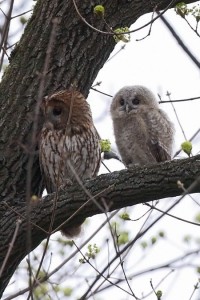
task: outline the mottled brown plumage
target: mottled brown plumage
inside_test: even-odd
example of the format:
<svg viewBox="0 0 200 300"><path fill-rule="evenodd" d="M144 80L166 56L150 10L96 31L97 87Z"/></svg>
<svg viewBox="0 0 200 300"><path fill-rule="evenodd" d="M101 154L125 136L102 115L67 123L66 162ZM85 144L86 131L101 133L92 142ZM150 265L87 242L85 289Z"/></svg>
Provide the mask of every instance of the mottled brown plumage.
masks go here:
<svg viewBox="0 0 200 300"><path fill-rule="evenodd" d="M160 110L154 94L150 90L143 86L127 86L119 90L112 100L111 109L111 113L113 124L116 143L123 161L127 168L137 165L142 165L164 161L171 160L174 130L173 125L168 118L164 111Z"/></svg>
<svg viewBox="0 0 200 300"><path fill-rule="evenodd" d="M61 91L50 96L44 98L42 105L45 121L41 133L39 147L39 154L41 170L44 176L45 185L48 193L54 192L61 186L81 180L81 181L87 179L97 176L100 164L100 148L99 137L93 123L90 107L83 95L77 91L67 91ZM80 231L80 227L73 228L66 228L62 231L67 235L72 236L77 235Z"/></svg>

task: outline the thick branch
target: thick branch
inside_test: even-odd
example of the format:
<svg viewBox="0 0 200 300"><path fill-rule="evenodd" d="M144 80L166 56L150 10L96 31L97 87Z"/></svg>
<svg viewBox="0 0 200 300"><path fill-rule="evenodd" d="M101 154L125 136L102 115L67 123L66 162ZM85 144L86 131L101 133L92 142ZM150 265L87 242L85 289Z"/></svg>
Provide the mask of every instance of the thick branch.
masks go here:
<svg viewBox="0 0 200 300"><path fill-rule="evenodd" d="M102 210L98 208L92 199L89 200L87 196L80 186L76 185L71 187L64 191L59 192L54 224L53 228L56 229L83 205L86 204L76 215L76 216L67 223L70 226L79 223L80 220L101 213L106 210L112 211L116 209L163 198L181 195L183 192L178 186L176 181L180 180L186 189L193 183L193 188L191 192L200 192L199 175L200 177L200 155L193 158L182 160L177 160L156 165L149 167L138 168L102 175L91 181L85 182L85 186L89 192L101 206ZM26 215L26 207L22 205L18 207L12 207L8 208L8 204L1 203L0 210L2 214L0 221L0 236L2 237L0 241L1 264L6 254L15 229L17 219L21 216L22 222L19 229L18 235L6 266L5 271L0 282L0 290L4 289L8 280L13 273L16 267L28 252L24 245L26 245L27 230ZM40 229L41 228L48 232L53 206L55 199L55 193L45 197L35 206L33 206L31 216L31 222L39 227L33 225L31 234L32 240L32 250L45 238L49 235ZM19 198L18 203L24 200ZM195 180L198 183L194 185Z"/></svg>

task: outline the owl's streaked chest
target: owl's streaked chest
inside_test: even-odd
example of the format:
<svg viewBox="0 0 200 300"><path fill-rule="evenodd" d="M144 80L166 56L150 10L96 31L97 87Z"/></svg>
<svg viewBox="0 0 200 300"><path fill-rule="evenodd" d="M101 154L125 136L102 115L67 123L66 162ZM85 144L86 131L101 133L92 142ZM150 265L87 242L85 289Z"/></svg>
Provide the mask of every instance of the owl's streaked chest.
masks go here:
<svg viewBox="0 0 200 300"><path fill-rule="evenodd" d="M98 139L95 133L95 128L94 132L90 130L81 134L67 135L61 130L48 130L47 128L42 131L43 139L42 137L40 144L40 163L44 172L46 178L50 179L51 182L55 182L55 178L59 178L59 185L63 183L67 179L74 181L75 175L73 174L77 174L81 179L90 178L95 175L95 171L98 167L100 160L100 147Z"/></svg>

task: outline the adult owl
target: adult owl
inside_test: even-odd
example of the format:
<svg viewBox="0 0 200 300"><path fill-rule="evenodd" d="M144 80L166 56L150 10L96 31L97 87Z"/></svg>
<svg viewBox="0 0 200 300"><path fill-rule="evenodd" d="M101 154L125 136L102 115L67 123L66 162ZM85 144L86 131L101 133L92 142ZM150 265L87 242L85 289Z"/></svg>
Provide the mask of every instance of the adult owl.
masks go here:
<svg viewBox="0 0 200 300"><path fill-rule="evenodd" d="M39 146L39 151L40 167L43 174L46 189L48 193L54 192L61 186L79 181L92 178L97 175L100 165L101 152L100 147L99 136L94 126L91 111L89 105L83 95L77 91L64 90L44 98L42 104L42 108L44 116L44 124L41 132ZM76 226L72 228L67 228L67 224L62 231L64 234L71 237L79 234L80 230L80 226Z"/></svg>
<svg viewBox="0 0 200 300"><path fill-rule="evenodd" d="M158 103L154 95L150 90L143 86L137 85L133 86L126 86L119 90L113 98L111 105L111 114L113 122L114 132L117 146L123 161L127 168L133 167L135 164L141 166L146 164L162 162L162 161L171 160L173 141L174 129L173 125L166 115L166 113L159 108Z"/></svg>

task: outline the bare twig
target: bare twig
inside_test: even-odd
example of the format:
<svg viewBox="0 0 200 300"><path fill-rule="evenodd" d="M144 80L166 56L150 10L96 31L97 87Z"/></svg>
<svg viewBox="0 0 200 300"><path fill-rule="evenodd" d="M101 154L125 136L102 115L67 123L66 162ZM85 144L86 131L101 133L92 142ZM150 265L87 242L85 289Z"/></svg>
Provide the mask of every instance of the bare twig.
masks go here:
<svg viewBox="0 0 200 300"><path fill-rule="evenodd" d="M118 249L117 253L119 254L120 263L122 270L122 271L124 275L125 280L130 290L130 293L131 291L133 297L137 300L139 299L134 293L132 289L128 279L126 273L124 269L124 261L122 259L120 254L118 253L120 252L118 240L119 239L119 235L115 231L117 238L117 242L116 244ZM116 227L115 230L116 231Z"/></svg>
<svg viewBox="0 0 200 300"><path fill-rule="evenodd" d="M92 29L102 34L109 35L121 35L121 33L110 32L106 31L102 31L93 26L86 21L86 20L81 14L76 4L75 0L72 0L77 13L84 23L87 25ZM142 26L136 29L130 31L124 32L122 33L125 34L129 34L140 30L153 23L154 22L168 10L176 1L174 0L172 0L166 8L159 14L153 19Z"/></svg>
<svg viewBox="0 0 200 300"><path fill-rule="evenodd" d="M14 0L11 0L9 10L7 15L4 14L6 18L6 20L3 28L2 37L0 44L0 53L2 48L4 45L4 49L8 48L7 47L7 43L9 31L11 18L14 2ZM4 50L2 53L0 64L0 72L2 69L3 63L5 52Z"/></svg>
<svg viewBox="0 0 200 300"><path fill-rule="evenodd" d="M79 252L83 257L86 262L97 272L98 276L98 277L102 277L108 282L113 285L113 282L111 281L107 278L101 273L98 270L82 252L78 246L77 246L75 242L74 243L74 244ZM123 288L117 285L115 285L116 287L130 295L133 296L132 293L131 293L127 291ZM82 300L85 300L85 296L84 296L78 299ZM89 288L91 292L91 285ZM92 296L91 294L90 297ZM138 299L137 297L136 299Z"/></svg>
<svg viewBox="0 0 200 300"><path fill-rule="evenodd" d="M63 260L61 264L59 265L52 271L48 274L47 274L43 277L39 279L37 279L37 283L36 281L34 287L35 289L38 285L40 282L40 284L47 281L50 277L56 273L67 263L78 253L79 253L79 250L77 249L68 257L64 260ZM108 222L107 218L106 220L87 238L79 247L79 249L81 249L98 233ZM14 299L19 296L22 295L30 290L30 287L28 287L6 298L5 300L9 300ZM120 211L118 210L114 212L108 217L109 221L110 220Z"/></svg>
<svg viewBox="0 0 200 300"><path fill-rule="evenodd" d="M188 56L194 63L199 69L200 67L200 63L187 47L182 40L178 35L174 29L166 19L163 15L160 15L160 18L166 26L171 33L172 35L176 40L181 47L186 53Z"/></svg>
<svg viewBox="0 0 200 300"><path fill-rule="evenodd" d="M198 22L196 22L196 28L193 28L193 27L188 20L184 17L184 19L190 28L191 29L195 32L198 37L200 37L200 34L198 32Z"/></svg>
<svg viewBox="0 0 200 300"><path fill-rule="evenodd" d="M17 237L17 236L21 222L21 219L17 219L16 224L15 231L14 231L12 239L9 245L8 251L7 252L6 257L5 257L0 270L0 279L1 277L5 267L8 260L13 247L16 239Z"/></svg>
<svg viewBox="0 0 200 300"><path fill-rule="evenodd" d="M98 90L95 88L91 87L91 89L99 93L112 98L112 96L108 94Z"/></svg>
<svg viewBox="0 0 200 300"><path fill-rule="evenodd" d="M155 271L161 270L162 269L169 268L173 269L171 271L177 268L177 265L175 268L174 265L176 263L182 261L190 256L193 256L194 254L198 256L200 251L200 249L196 249L198 250L193 250L185 254L180 256L181 257L176 258L169 262L164 264L155 266L156 267L146 269L132 274L128 276L131 278L135 278L135 277ZM108 286L103 287L102 289L98 290L98 294L99 293L106 290L107 289L111 287L107 285ZM121 278L117 280L116 279L115 283L119 284L119 283L124 281L125 280ZM181 268L184 267L182 264ZM144 296L147 297L148 295ZM5 300L7 300L6 298Z"/></svg>
<svg viewBox="0 0 200 300"><path fill-rule="evenodd" d="M200 287L199 282L199 280L194 286L193 292L192 293L189 299L190 300L191 300L193 296L197 289L199 289L199 285Z"/></svg>
<svg viewBox="0 0 200 300"><path fill-rule="evenodd" d="M160 99L159 104L171 103L174 102L184 102L196 100L200 100L200 97L194 97L185 99L172 100L174 99L170 100L161 100ZM161 99L160 94L159 97Z"/></svg>
<svg viewBox="0 0 200 300"><path fill-rule="evenodd" d="M31 10L28 10L20 14L16 15L11 18L12 19L16 18L28 13L33 11L33 9L29 9Z"/></svg>
<svg viewBox="0 0 200 300"><path fill-rule="evenodd" d="M184 219L179 217L166 212L154 206L149 204L150 203L146 203L144 204L152 209L154 209L168 216L181 221L183 222L197 226L200 226L200 224L198 223L187 220Z"/></svg>
<svg viewBox="0 0 200 300"><path fill-rule="evenodd" d="M175 107L171 101L171 105L173 109L177 120L181 130L185 139L186 141L187 139L187 138L185 134L184 130L179 118L177 113ZM171 95L167 90L167 95L169 99L170 100L171 100L170 95Z"/></svg>

